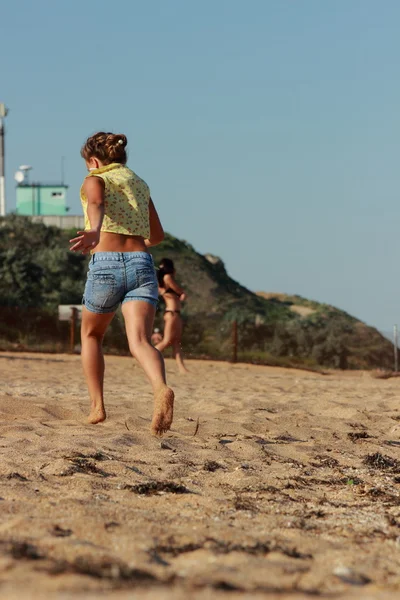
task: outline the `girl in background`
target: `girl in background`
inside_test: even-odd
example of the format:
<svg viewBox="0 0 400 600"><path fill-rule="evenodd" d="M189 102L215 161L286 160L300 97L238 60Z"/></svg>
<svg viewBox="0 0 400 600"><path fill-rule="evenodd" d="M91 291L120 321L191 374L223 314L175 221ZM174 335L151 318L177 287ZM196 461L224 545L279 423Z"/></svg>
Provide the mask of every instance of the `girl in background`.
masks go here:
<svg viewBox="0 0 400 600"><path fill-rule="evenodd" d="M127 157L126 152L127 139L125 135L100 132L88 138L81 151L89 173L84 180L81 190L81 198L85 219L85 230L80 232L71 241L71 251L92 254L83 299L81 334L82 342L82 363L87 382L91 403L89 422L95 424L106 420L103 392L103 385L105 368L102 347L103 337L121 303L130 351L143 368L153 388L155 404L151 428L154 434L159 435L171 428L173 414L174 393L166 384L165 368L162 356L150 343L158 296L157 279L151 255L147 248L160 243L164 237L163 229L151 198L148 185L126 166Z"/></svg>
<svg viewBox="0 0 400 600"><path fill-rule="evenodd" d="M182 331L181 304L186 298L185 291L176 283L175 278L176 274L173 261L168 258L164 258L160 263L158 273L158 278L159 292L165 302L166 307L164 311L164 321L165 325L164 329L163 340L155 346L161 352L168 347L172 345L173 354L178 366L179 372L183 374L188 372L183 361L181 346Z"/></svg>

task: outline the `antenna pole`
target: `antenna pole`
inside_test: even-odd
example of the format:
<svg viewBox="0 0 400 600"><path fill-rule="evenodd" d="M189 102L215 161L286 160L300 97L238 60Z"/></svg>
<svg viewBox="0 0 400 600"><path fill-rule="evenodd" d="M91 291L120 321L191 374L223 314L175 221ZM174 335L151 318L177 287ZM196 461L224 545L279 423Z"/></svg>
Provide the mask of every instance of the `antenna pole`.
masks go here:
<svg viewBox="0 0 400 600"><path fill-rule="evenodd" d="M5 155L4 132L4 128L3 119L0 115L0 216L4 217L6 213L5 190Z"/></svg>
<svg viewBox="0 0 400 600"><path fill-rule="evenodd" d="M5 216L6 212L5 185L5 149L4 138L5 132L3 119L7 116L8 110L4 104L5 103L0 103L0 216Z"/></svg>
<svg viewBox="0 0 400 600"><path fill-rule="evenodd" d="M61 158L61 184L63 187L64 183L64 164L65 158L63 155Z"/></svg>

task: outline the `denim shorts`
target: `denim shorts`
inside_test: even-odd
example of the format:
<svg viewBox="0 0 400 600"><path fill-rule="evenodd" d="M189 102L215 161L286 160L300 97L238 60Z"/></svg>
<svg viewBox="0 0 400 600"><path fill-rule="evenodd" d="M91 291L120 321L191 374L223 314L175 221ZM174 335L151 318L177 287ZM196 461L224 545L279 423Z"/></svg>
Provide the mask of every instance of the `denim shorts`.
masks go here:
<svg viewBox="0 0 400 600"><path fill-rule="evenodd" d="M121 303L133 300L145 301L157 307L158 295L158 284L152 256L144 252L99 252L93 254L90 261L82 304L90 311L100 314L115 312Z"/></svg>

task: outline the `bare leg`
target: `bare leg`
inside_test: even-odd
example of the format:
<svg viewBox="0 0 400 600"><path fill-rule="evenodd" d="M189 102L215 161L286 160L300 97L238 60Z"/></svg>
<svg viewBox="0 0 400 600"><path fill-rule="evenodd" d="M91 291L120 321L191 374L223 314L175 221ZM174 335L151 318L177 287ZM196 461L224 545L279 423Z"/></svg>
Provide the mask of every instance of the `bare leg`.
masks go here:
<svg viewBox="0 0 400 600"><path fill-rule="evenodd" d="M142 367L151 383L153 388L155 403L151 430L156 435L160 435L170 428L173 417L173 411L174 393L166 384L165 367L163 358L159 351L152 346L150 342L156 308L149 303L144 301L135 300L123 303L122 308L130 350L133 355Z"/></svg>
<svg viewBox="0 0 400 600"><path fill-rule="evenodd" d="M105 369L102 348L102 343L104 335L115 313L98 314L88 311L84 306L82 310L81 339L82 348L81 355L83 368L87 383L91 404L91 409L88 419L89 423L95 424L104 421L106 417L103 394L104 373Z"/></svg>
<svg viewBox="0 0 400 600"><path fill-rule="evenodd" d="M185 367L183 359L181 346L180 341L175 341L173 344L173 353L175 360L176 360L179 372L182 374L188 373L188 369Z"/></svg>
<svg viewBox="0 0 400 600"><path fill-rule="evenodd" d="M181 346L182 326L182 322L180 316L167 313L165 317L165 325L164 338L156 347L161 352L169 346L173 346L173 355L176 360L179 372L183 374L188 372L184 364L182 354Z"/></svg>
<svg viewBox="0 0 400 600"><path fill-rule="evenodd" d="M164 318L164 324L165 322L164 329L163 338L161 342L160 342L155 346L158 351L163 352L165 349L173 344L173 335L174 337L173 328L173 324L174 316L167 313Z"/></svg>
<svg viewBox="0 0 400 600"><path fill-rule="evenodd" d="M181 341L182 337L182 320L180 316L179 316L174 319L174 324L173 350L174 356L176 360L179 372L183 374L187 373L188 371L185 366L183 361Z"/></svg>

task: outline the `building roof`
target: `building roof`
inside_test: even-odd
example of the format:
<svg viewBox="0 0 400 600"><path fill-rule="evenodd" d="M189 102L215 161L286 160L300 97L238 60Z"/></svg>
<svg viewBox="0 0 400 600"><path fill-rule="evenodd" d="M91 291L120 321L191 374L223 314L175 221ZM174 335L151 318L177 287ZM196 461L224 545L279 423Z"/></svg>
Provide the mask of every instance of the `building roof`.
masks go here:
<svg viewBox="0 0 400 600"><path fill-rule="evenodd" d="M16 187L21 188L27 188L36 187L49 188L60 187L66 189L70 186L60 183L44 183L34 182L32 183L22 183L17 185Z"/></svg>

